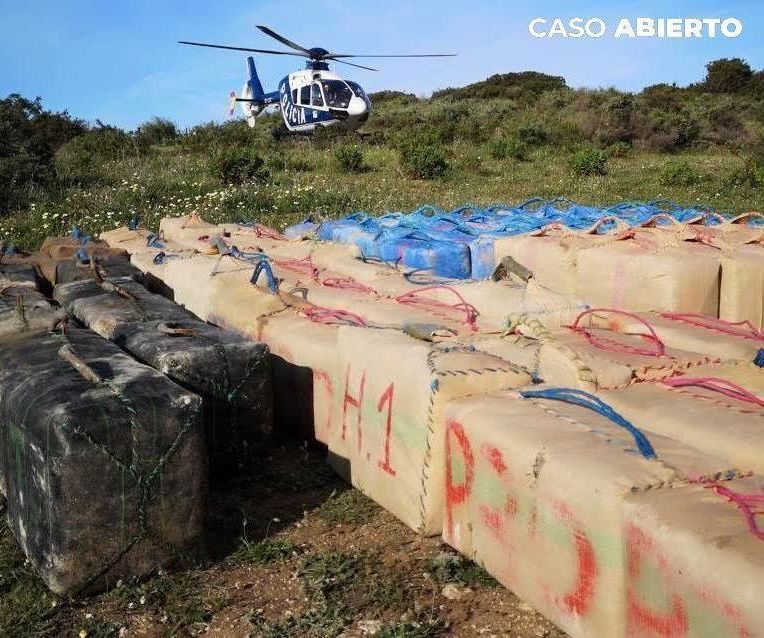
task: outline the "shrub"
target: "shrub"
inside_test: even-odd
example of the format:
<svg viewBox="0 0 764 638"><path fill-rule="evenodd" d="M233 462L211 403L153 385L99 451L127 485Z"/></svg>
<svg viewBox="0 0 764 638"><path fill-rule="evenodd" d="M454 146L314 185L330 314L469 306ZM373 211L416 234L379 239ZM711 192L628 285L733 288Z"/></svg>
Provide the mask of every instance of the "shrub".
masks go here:
<svg viewBox="0 0 764 638"><path fill-rule="evenodd" d="M219 152L213 159L211 163L211 174L227 184L240 184L246 181L266 181L269 175L262 157L251 149L230 148Z"/></svg>
<svg viewBox="0 0 764 638"><path fill-rule="evenodd" d="M531 147L541 145L547 142L549 136L546 130L540 125L529 125L518 128L517 135L519 141Z"/></svg>
<svg viewBox="0 0 764 638"><path fill-rule="evenodd" d="M753 76L753 72L750 66L746 62L739 58L728 59L724 58L710 62L706 65L707 73L703 87L710 92L717 93L738 93L746 90L750 87Z"/></svg>
<svg viewBox="0 0 764 638"><path fill-rule="evenodd" d="M87 132L73 139L62 146L56 153L55 162L56 173L62 179L70 182L85 183L97 181L103 173L102 167L105 163L139 155L138 148L133 139L128 133L113 127L102 127Z"/></svg>
<svg viewBox="0 0 764 638"><path fill-rule="evenodd" d="M690 186L698 184L704 180L704 176L686 161L678 161L667 164L661 172L660 182L667 186Z"/></svg>
<svg viewBox="0 0 764 638"><path fill-rule="evenodd" d="M173 141L178 137L178 130L175 124L171 121L164 118L156 117L138 126L136 133L136 138L137 142L140 147L149 147L154 145L163 144Z"/></svg>
<svg viewBox="0 0 764 638"><path fill-rule="evenodd" d="M623 141L619 141L612 144L606 149L607 156L610 158L621 158L629 156L633 150L632 146L628 143Z"/></svg>
<svg viewBox="0 0 764 638"><path fill-rule="evenodd" d="M66 112L58 113L44 110L40 99L30 100L13 93L0 101L0 214L10 209L25 206L33 193L53 185L56 175L54 160L55 153L64 144L87 129L83 122L71 118Z"/></svg>
<svg viewBox="0 0 764 638"><path fill-rule="evenodd" d="M577 151L572 157L570 161L570 167L574 174L579 176L596 175L602 176L607 174L607 154L603 151L591 148Z"/></svg>
<svg viewBox="0 0 764 638"><path fill-rule="evenodd" d="M527 149L525 144L521 142L516 138L502 138L489 143L488 148L488 152L494 159L501 160L509 158L521 161L527 159Z"/></svg>
<svg viewBox="0 0 764 638"><path fill-rule="evenodd" d="M450 166L440 145L412 140L400 146L400 154L401 164L408 174L417 179L432 179L444 175Z"/></svg>
<svg viewBox="0 0 764 638"><path fill-rule="evenodd" d="M364 157L363 152L359 146L355 144L344 144L335 149L335 157L343 170L347 172L360 172L364 170Z"/></svg>

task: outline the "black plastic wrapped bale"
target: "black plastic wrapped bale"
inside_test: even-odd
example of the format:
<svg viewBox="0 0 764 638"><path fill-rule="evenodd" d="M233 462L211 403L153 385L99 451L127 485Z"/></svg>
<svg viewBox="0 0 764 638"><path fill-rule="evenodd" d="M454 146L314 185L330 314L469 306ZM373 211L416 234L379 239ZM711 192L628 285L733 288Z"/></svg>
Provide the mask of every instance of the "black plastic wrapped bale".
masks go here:
<svg viewBox="0 0 764 638"><path fill-rule="evenodd" d="M46 268L48 279L54 284L93 279L99 280L121 278L139 278L143 275L139 270L130 264L129 259L126 255L118 254L110 256L95 257L87 261L72 259L58 261L51 267Z"/></svg>
<svg viewBox="0 0 764 638"><path fill-rule="evenodd" d="M7 335L19 333L51 330L62 315L49 301L45 296L34 288L25 284L13 285L0 283L0 337Z"/></svg>
<svg viewBox="0 0 764 638"><path fill-rule="evenodd" d="M149 292L138 283L127 280L112 280L100 284L94 281L65 284L56 287L54 297L68 313L102 336L112 340L133 356L202 396L204 420L213 477L224 477L241 471L250 472L255 468L255 456L270 436L272 428L272 389L269 352L266 346L200 321L183 308L161 296Z"/></svg>
<svg viewBox="0 0 764 638"><path fill-rule="evenodd" d="M72 329L66 332L11 336L0 341L0 467L5 477L8 521L14 535L51 590L59 595L95 591L114 585L118 579L145 575L183 553L197 548L202 535L207 489L207 459L199 417L201 399L150 368L133 360L113 344L86 330Z"/></svg>

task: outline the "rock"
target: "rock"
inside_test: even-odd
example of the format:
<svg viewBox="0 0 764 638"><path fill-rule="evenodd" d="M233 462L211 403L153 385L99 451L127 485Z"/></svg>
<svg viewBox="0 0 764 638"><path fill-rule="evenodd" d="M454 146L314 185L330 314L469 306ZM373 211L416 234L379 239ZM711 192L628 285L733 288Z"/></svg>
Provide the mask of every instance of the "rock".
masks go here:
<svg viewBox="0 0 764 638"><path fill-rule="evenodd" d="M455 601L460 600L471 595L472 594L472 590L466 587L461 587L454 583L447 583L442 589L441 593L444 598Z"/></svg>
<svg viewBox="0 0 764 638"><path fill-rule="evenodd" d="M381 620L362 620L358 622L358 627L363 635L373 636L380 632L383 626Z"/></svg>
<svg viewBox="0 0 764 638"><path fill-rule="evenodd" d="M8 523L17 540L50 589L60 595L102 589L124 579L143 576L195 546L202 536L206 497L207 467L204 439L199 420L201 400L151 368L134 361L113 344L86 330L70 329L64 333L37 333L14 335L0 340L0 472L4 475Z"/></svg>

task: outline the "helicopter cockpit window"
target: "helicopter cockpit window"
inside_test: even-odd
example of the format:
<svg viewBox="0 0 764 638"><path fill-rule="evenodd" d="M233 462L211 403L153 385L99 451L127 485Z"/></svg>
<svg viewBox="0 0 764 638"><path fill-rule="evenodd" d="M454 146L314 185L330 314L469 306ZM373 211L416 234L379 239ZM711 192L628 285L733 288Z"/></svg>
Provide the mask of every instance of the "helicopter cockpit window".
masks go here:
<svg viewBox="0 0 764 638"><path fill-rule="evenodd" d="M293 104L297 104L297 99L298 93L296 88L294 89L292 89L292 102Z"/></svg>
<svg viewBox="0 0 764 638"><path fill-rule="evenodd" d="M308 84L307 86L303 86L300 90L300 104L306 106L310 105L311 88Z"/></svg>
<svg viewBox="0 0 764 638"><path fill-rule="evenodd" d="M363 89L360 85L355 82L351 81L347 81L348 85L356 96L364 100L367 100L367 97Z"/></svg>
<svg viewBox="0 0 764 638"><path fill-rule="evenodd" d="M347 108L353 95L351 91L344 82L337 80L322 80L321 83L323 87L327 105L334 108Z"/></svg>
<svg viewBox="0 0 764 638"><path fill-rule="evenodd" d="M312 98L311 102L312 106L317 107L324 107L324 102L322 94L320 85L316 82L312 84Z"/></svg>

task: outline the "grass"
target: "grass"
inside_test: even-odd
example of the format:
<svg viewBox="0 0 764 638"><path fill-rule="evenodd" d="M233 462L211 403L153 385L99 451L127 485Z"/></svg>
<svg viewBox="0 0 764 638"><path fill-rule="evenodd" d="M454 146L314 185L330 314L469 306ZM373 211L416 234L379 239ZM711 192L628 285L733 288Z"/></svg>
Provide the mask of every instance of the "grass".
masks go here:
<svg viewBox="0 0 764 638"><path fill-rule="evenodd" d="M360 525L370 522L380 510L379 506L356 489L343 490L340 494L333 495L322 505L317 512L322 519L332 524L345 524Z"/></svg>
<svg viewBox="0 0 764 638"><path fill-rule="evenodd" d="M427 561L427 569L439 584L456 583L472 587L477 586L496 587L500 584L481 567L468 559L450 552L443 552L437 556Z"/></svg>
<svg viewBox="0 0 764 638"><path fill-rule="evenodd" d="M232 555L229 559L232 564L245 564L264 565L285 560L297 555L300 548L288 539L267 539L257 542L250 542L244 538L241 545Z"/></svg>
<svg viewBox="0 0 764 638"><path fill-rule="evenodd" d="M710 176L702 181L678 180L667 185L665 177L677 163L677 156L639 151L608 159L607 175L574 175L570 169L572 152L544 144L527 152L527 161L493 158L482 145L459 141L445 147L450 167L445 177L429 180L409 178L401 169L397 151L389 145L362 145L366 172L346 172L338 166L332 148L320 148L305 139L285 141L279 148L264 150L269 179L226 185L213 176L206 157L175 146L158 147L150 156L104 163L100 182L86 187L70 187L62 196L43 199L28 210L0 220L0 238L33 249L47 236L66 233L74 224L93 234L125 224L136 212L142 215L144 225L156 229L163 216L197 213L215 223L249 217L280 229L312 213L333 217L363 209L374 214L394 210L408 210L428 202L447 209L467 202L484 205L497 202L518 202L536 195L550 198L562 195L584 203L606 204L627 200L670 199L686 205L704 205L733 214L764 207L763 189L734 179L745 167L744 158L723 149L687 152L678 157L695 173ZM297 162L313 167L310 172L290 168Z"/></svg>
<svg viewBox="0 0 764 638"><path fill-rule="evenodd" d="M60 603L58 599L49 592L40 580L16 543L5 522L5 501L0 497L0 636L11 638L42 635L50 631Z"/></svg>

